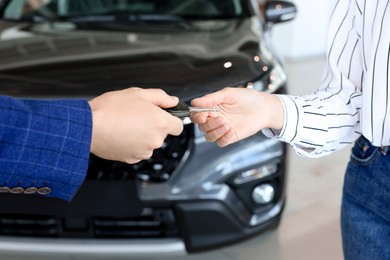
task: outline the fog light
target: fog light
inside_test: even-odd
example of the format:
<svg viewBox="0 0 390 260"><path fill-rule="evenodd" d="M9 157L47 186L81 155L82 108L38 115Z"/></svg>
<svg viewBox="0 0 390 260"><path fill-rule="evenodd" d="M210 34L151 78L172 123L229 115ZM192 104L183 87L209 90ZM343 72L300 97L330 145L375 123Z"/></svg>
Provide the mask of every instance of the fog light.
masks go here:
<svg viewBox="0 0 390 260"><path fill-rule="evenodd" d="M275 194L275 190L273 186L269 184L262 184L255 187L255 188L252 192L252 197L255 202L259 204L266 204L271 202L274 198Z"/></svg>

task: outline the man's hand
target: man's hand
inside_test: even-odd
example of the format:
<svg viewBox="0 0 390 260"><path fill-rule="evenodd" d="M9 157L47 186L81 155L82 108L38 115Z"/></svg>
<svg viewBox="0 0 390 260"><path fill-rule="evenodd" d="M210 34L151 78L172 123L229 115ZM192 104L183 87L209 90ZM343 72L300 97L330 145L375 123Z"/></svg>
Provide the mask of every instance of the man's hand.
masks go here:
<svg viewBox="0 0 390 260"><path fill-rule="evenodd" d="M180 119L171 115L162 109L175 106L178 102L178 98L167 95L164 91L157 89L150 89L130 88L125 90L110 92L106 93L91 100L89 103L91 107L93 119L93 127L91 148L91 152L96 155L105 159L121 161L128 163L134 163L151 157L154 149L160 148L168 134L173 135L179 135L183 130L183 124Z"/></svg>
<svg viewBox="0 0 390 260"><path fill-rule="evenodd" d="M206 140L210 142L216 142L221 148L250 136L265 128L281 129L283 126L284 118L283 107L278 97L264 92L259 92L253 89L235 88L226 88L222 90L193 100L191 105L202 107L213 107L217 106L221 109L219 113L194 113L191 117L193 122L199 124L199 129L205 133Z"/></svg>

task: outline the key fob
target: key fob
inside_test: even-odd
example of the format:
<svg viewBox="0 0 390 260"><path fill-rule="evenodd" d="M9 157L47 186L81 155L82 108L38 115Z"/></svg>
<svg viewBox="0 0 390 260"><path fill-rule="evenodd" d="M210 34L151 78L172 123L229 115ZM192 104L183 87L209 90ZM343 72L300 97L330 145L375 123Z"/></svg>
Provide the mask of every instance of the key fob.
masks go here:
<svg viewBox="0 0 390 260"><path fill-rule="evenodd" d="M181 101L179 101L179 103L174 107L165 109L166 111L172 115L173 115L181 119L183 119L190 116L190 110L188 106L188 105Z"/></svg>

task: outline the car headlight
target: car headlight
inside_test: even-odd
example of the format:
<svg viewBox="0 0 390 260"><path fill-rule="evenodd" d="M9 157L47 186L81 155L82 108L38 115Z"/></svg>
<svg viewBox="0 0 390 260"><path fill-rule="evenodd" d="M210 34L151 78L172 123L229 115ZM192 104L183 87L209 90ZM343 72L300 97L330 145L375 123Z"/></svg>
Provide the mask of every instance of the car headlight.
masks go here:
<svg viewBox="0 0 390 260"><path fill-rule="evenodd" d="M275 66L264 76L258 79L249 82L244 85L245 87L254 89L260 91L268 92L271 93L275 92L281 87L285 85L287 80L287 76L282 67L280 64L275 64ZM265 71L269 70L269 67L265 66L264 66L263 70Z"/></svg>

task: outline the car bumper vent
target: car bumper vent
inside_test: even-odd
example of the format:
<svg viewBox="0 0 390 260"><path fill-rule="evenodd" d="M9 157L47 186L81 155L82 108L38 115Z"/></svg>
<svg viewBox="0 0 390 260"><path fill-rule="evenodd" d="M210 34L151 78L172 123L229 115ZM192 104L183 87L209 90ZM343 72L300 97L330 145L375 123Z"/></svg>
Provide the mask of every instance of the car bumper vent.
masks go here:
<svg viewBox="0 0 390 260"><path fill-rule="evenodd" d="M180 233L176 221L174 214L172 209L155 209L145 208L140 216L130 217L94 217L88 218L82 217L78 218L76 217L60 218L52 216L41 216L29 214L18 215L10 214L0 215L0 236L46 237L59 238L115 238L119 239L132 238L175 238L180 237Z"/></svg>
<svg viewBox="0 0 390 260"><path fill-rule="evenodd" d="M115 161L104 160L91 154L87 179L107 180L122 180L131 179L137 176L137 178L144 182L164 182L168 180L183 158L186 152L189 148L190 141L193 130L193 125L190 124L185 126L183 133L179 136L168 136L160 149L156 149L151 158L132 165Z"/></svg>
<svg viewBox="0 0 390 260"><path fill-rule="evenodd" d="M94 218L93 222L94 236L98 238L169 238L178 237L179 233L173 212L167 209L163 210L152 211L139 217L135 218Z"/></svg>
<svg viewBox="0 0 390 260"><path fill-rule="evenodd" d="M0 235L25 236L53 237L58 236L59 232L59 228L58 222L56 218L36 216L32 217L31 216L25 217L18 215L19 216L9 215L0 215Z"/></svg>

